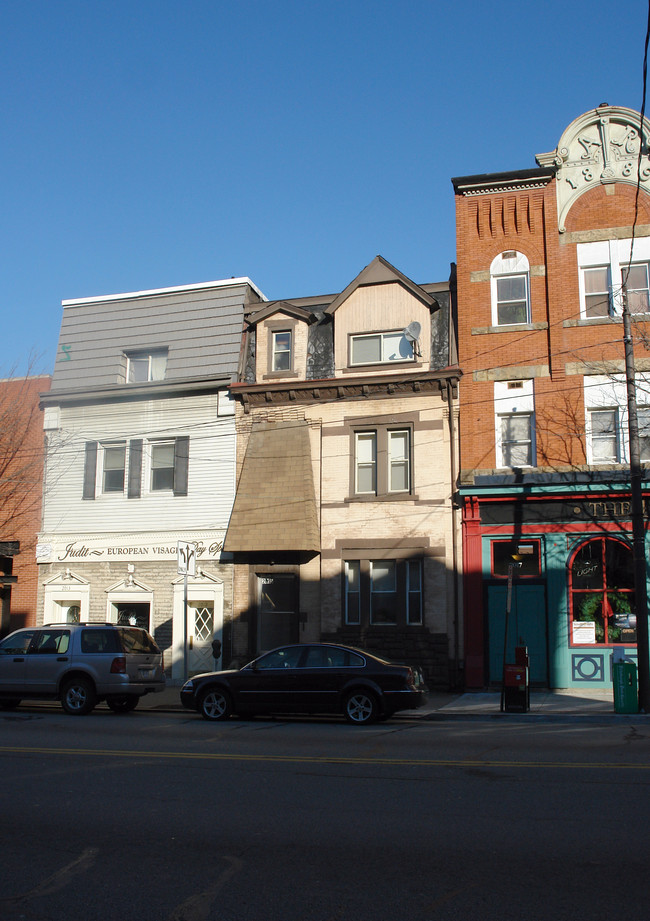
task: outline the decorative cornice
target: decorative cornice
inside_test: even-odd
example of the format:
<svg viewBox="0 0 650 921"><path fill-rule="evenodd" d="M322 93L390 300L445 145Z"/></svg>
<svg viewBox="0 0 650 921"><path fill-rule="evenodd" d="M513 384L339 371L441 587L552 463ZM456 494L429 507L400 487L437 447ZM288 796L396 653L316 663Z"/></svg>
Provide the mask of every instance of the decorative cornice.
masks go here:
<svg viewBox="0 0 650 921"><path fill-rule="evenodd" d="M547 181L539 182L503 185L499 184L495 184L488 187L463 190L460 190L463 197L472 197L493 194L496 192L504 193L545 188L548 183Z"/></svg>
<svg viewBox="0 0 650 921"><path fill-rule="evenodd" d="M642 126L640 113L628 108L604 104L578 117L565 129L555 150L537 155L536 160L543 167L555 167L557 174L556 188L559 232L565 233L566 218L573 204L586 192L601 185L610 186L616 182L640 187L650 193L650 123L646 118Z"/></svg>
<svg viewBox="0 0 650 921"><path fill-rule="evenodd" d="M339 400L363 400L390 397L412 396L427 393L436 393L446 402L448 394L447 388L451 384L453 397L457 397L457 387L462 373L459 368L449 368L444 370L387 376L358 376L354 378L258 384L232 384L230 390L231 395L242 403L245 412L249 412L251 407L297 403L335 402Z"/></svg>

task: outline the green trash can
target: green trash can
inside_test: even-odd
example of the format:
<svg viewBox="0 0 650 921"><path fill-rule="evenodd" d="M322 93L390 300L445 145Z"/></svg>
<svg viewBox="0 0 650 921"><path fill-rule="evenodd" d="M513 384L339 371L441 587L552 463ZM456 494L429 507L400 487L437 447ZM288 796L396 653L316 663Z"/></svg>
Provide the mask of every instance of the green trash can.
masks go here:
<svg viewBox="0 0 650 921"><path fill-rule="evenodd" d="M637 667L634 663L622 661L613 663L613 676L614 708L616 713L638 713Z"/></svg>

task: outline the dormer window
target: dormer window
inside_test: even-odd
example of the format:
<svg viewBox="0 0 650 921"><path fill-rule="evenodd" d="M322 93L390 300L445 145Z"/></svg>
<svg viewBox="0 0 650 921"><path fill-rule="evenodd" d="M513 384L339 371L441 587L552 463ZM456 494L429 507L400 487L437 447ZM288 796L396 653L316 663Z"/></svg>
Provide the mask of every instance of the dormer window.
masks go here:
<svg viewBox="0 0 650 921"><path fill-rule="evenodd" d="M350 336L350 365L362 365L409 361L414 359L413 343L407 339L403 331L391 331L368 334L356 334Z"/></svg>
<svg viewBox="0 0 650 921"><path fill-rule="evenodd" d="M126 378L127 383L137 383L161 380L165 378L168 350L162 349L126 352L127 361Z"/></svg>
<svg viewBox="0 0 650 921"><path fill-rule="evenodd" d="M280 371L288 371L292 369L292 334L291 330L284 330L272 332L272 370L277 372Z"/></svg>

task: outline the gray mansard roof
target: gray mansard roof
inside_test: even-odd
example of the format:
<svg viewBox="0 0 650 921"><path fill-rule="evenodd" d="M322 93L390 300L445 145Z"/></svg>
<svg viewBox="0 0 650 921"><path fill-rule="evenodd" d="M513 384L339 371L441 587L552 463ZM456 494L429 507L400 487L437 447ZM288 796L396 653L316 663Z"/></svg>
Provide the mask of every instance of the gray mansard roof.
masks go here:
<svg viewBox="0 0 650 921"><path fill-rule="evenodd" d="M125 355L138 351L143 352L167 349L166 384L173 386L189 379L208 378L229 380L237 374L244 314L267 299L248 278L232 278L224 280L186 286L63 301L63 315L51 392L110 389L124 385Z"/></svg>

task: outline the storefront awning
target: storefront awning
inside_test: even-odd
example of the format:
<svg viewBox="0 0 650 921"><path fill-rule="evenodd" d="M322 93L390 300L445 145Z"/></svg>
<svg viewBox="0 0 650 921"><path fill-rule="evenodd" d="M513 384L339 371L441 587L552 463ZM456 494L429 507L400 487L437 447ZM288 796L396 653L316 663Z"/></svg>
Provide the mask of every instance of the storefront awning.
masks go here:
<svg viewBox="0 0 650 921"><path fill-rule="evenodd" d="M320 551L320 542L308 423L300 419L284 422L266 422L253 424L239 481L234 505L225 541L224 550L230 552Z"/></svg>

